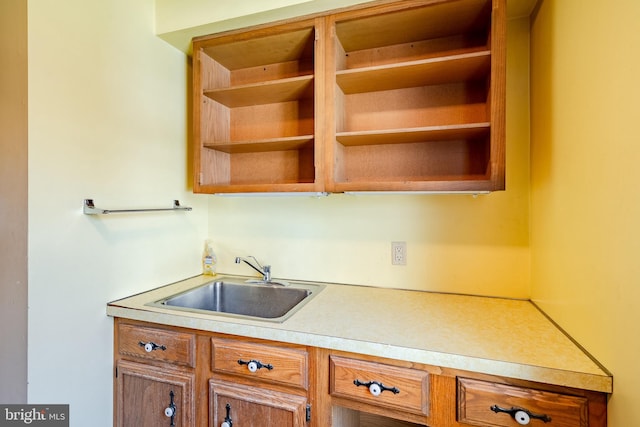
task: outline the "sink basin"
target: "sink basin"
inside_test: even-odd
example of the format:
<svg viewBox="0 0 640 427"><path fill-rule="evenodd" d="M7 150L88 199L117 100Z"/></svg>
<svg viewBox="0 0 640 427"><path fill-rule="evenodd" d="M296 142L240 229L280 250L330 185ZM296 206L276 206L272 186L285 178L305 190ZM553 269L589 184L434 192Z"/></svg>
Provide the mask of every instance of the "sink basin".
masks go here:
<svg viewBox="0 0 640 427"><path fill-rule="evenodd" d="M218 279L193 289L173 295L150 304L154 306L188 311L220 314L280 322L285 320L305 304L322 289L324 285L300 283L290 283L285 286L277 284L252 283L237 281Z"/></svg>

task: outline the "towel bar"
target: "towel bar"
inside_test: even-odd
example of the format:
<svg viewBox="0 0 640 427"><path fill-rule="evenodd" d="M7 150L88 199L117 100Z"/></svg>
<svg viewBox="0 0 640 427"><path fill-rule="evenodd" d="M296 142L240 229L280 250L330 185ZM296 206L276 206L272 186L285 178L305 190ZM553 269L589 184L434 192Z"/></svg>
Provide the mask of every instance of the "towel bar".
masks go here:
<svg viewBox="0 0 640 427"><path fill-rule="evenodd" d="M173 207L169 208L155 208L133 209L104 209L96 208L94 204L93 199L84 199L83 213L87 215L98 215L116 213L132 213L145 212L168 211L190 211L193 209L190 207L181 206L179 200L173 200Z"/></svg>

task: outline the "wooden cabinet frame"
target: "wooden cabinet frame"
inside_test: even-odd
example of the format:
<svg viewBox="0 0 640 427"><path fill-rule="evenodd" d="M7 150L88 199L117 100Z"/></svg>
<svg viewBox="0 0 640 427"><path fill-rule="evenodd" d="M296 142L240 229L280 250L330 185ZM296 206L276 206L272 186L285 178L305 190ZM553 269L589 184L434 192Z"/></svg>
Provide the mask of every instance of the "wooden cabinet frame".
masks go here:
<svg viewBox="0 0 640 427"><path fill-rule="evenodd" d="M322 101L323 45L324 21L320 19L307 19L302 21L265 27L247 32L236 32L194 41L193 65L194 73L194 191L207 193L226 192L317 192L323 189L323 165L320 144L323 127L320 118L324 116L324 105Z"/></svg>
<svg viewBox="0 0 640 427"><path fill-rule="evenodd" d="M347 9L193 39L194 98L194 192L208 193L269 192L430 191L462 191L481 192L505 189L505 72L506 0L406 0L384 1Z"/></svg>
<svg viewBox="0 0 640 427"><path fill-rule="evenodd" d="M270 414L293 427L357 427L366 426L405 427L455 427L510 424L509 415L493 413L489 408L493 403L505 406L518 405L533 412L547 413L560 421L564 412L579 413L581 427L607 427L607 394L591 391L386 358L208 332L116 318L114 363L116 370L114 397L114 427L129 427L133 421L138 425L169 425L162 411L169 402L168 392L174 391L178 412L177 426L211 427L213 420L220 422L226 402L233 403L233 412L241 410L245 421L247 413ZM190 367L159 359L155 360L128 351L127 339L118 340L118 332L136 338L141 330L148 336L156 330L159 337L195 336L197 357L195 366ZM382 401L365 393L361 387L347 388L355 378L364 381L377 380L402 389L398 401L382 393ZM276 382L260 374L254 376L244 369L236 370L232 362L237 358L251 358L254 356L274 365L273 373L281 377ZM300 385L298 373L302 365L309 378ZM219 363L213 358L216 351L221 354ZM311 410L307 422L307 404ZM217 351L213 345L223 345ZM564 421L563 425L572 425L570 421ZM336 360L341 368L336 371Z"/></svg>

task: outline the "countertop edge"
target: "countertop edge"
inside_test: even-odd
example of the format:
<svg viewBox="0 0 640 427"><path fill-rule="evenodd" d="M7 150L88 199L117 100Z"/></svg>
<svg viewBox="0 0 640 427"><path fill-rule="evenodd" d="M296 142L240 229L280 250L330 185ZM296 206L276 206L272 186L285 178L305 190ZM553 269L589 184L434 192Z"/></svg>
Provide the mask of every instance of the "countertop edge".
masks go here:
<svg viewBox="0 0 640 427"><path fill-rule="evenodd" d="M523 364L419 349L409 348L394 345L274 328L264 322L235 322L231 319L196 319L183 315L125 307L115 301L107 305L108 316L192 329L282 342L394 359L452 369L524 380L611 394L613 390L613 377L604 373L600 375Z"/></svg>

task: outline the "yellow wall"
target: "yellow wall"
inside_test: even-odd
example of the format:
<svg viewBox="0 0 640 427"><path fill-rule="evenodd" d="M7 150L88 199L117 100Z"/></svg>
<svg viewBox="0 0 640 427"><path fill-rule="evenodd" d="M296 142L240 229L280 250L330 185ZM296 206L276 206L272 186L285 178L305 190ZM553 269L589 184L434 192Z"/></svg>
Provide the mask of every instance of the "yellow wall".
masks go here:
<svg viewBox="0 0 640 427"><path fill-rule="evenodd" d="M638 124L640 117L637 101L640 97L640 58L638 51L640 36L637 25L640 20L640 3L636 0L619 0L612 2L573 0L544 0L532 20L532 155L531 208L532 298L555 320L614 374L614 393L609 405L610 427L640 426L640 365L637 360L640 349L637 330L640 323L640 182Z"/></svg>

